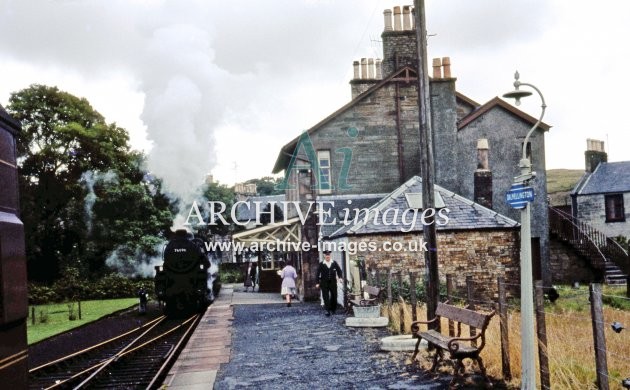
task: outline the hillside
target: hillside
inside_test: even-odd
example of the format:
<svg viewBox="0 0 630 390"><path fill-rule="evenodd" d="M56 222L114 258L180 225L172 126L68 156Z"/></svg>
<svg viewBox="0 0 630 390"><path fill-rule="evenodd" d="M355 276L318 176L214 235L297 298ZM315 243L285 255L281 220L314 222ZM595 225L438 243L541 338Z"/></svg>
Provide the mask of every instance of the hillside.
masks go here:
<svg viewBox="0 0 630 390"><path fill-rule="evenodd" d="M547 188L548 194L551 198L551 205L553 206L570 205L570 192L584 174L584 170L578 169L552 169L546 171L547 177Z"/></svg>

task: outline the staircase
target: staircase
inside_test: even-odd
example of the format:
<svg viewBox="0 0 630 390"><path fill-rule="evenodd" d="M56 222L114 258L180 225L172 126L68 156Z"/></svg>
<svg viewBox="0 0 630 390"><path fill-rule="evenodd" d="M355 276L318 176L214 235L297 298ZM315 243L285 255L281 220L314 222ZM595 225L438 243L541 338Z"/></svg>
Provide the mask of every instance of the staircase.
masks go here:
<svg viewBox="0 0 630 390"><path fill-rule="evenodd" d="M591 226L578 220L571 215L559 209L553 207L549 207L549 211L550 233L555 235L561 240L572 246L582 257L586 259L595 270L601 273L603 281L609 284L621 285L626 284L628 274L630 274L630 257L626 251L614 240L605 235Z"/></svg>

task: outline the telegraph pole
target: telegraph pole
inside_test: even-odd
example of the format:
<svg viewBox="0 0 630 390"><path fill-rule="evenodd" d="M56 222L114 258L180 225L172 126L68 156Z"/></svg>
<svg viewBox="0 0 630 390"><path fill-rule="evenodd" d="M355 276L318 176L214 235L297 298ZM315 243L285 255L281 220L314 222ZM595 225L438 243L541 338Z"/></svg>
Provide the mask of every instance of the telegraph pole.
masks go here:
<svg viewBox="0 0 630 390"><path fill-rule="evenodd" d="M431 107L429 81L427 65L427 38L424 0L415 0L415 11L418 65L418 96L421 170L422 184L422 203L423 211L435 207L434 192L434 164L431 119ZM426 218L426 223L423 227L423 238L427 245L428 251L424 252L424 258L427 275L427 319L434 319L439 297L439 286L438 263L436 229L434 217ZM432 324L434 329L439 329L439 321Z"/></svg>

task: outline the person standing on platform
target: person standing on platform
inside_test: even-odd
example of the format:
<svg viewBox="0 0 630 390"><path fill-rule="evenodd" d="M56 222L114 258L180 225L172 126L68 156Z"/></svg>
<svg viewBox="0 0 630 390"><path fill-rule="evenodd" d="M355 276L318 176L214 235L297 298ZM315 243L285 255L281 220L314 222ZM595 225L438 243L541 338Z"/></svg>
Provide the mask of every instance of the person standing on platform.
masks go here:
<svg viewBox="0 0 630 390"><path fill-rule="evenodd" d="M291 260L288 260L285 266L280 273L282 280L281 291L281 295L285 297L287 303L287 307L291 307L291 298L296 295L296 285L295 281L297 278L297 273L295 269L291 264Z"/></svg>
<svg viewBox="0 0 630 390"><path fill-rule="evenodd" d="M245 292L247 292L249 287L252 287L252 291L253 293L255 289L256 277L256 267L257 267L255 263L249 262L247 268L245 272L245 283L244 281Z"/></svg>
<svg viewBox="0 0 630 390"><path fill-rule="evenodd" d="M331 260L331 252L328 250L324 250L324 262L320 263L317 273L317 282L316 287L320 289L324 300L324 304L326 311L326 316L329 316L335 313L337 306L337 278L341 279L343 275L340 266L335 262Z"/></svg>

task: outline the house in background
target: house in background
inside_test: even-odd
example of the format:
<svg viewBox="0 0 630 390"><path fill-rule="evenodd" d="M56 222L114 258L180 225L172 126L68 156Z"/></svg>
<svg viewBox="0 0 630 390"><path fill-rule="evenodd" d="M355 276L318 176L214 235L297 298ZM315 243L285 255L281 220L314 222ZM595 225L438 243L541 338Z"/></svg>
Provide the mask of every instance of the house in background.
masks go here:
<svg viewBox="0 0 630 390"><path fill-rule="evenodd" d="M604 234L608 237L622 236L630 239L630 161L618 162L607 162L607 155L604 149L604 142L590 139L587 142L587 151L585 152L586 172L582 178L577 184L571 194L572 200L572 209L574 217L590 225Z"/></svg>
<svg viewBox="0 0 630 390"><path fill-rule="evenodd" d="M417 73L418 63L416 35L411 6L384 10L383 60L366 58L353 62L354 75L350 83L352 100L282 147L278 154L273 173L285 172L286 201L314 200L326 196L347 196L382 193L389 193L420 173L420 159ZM434 150L435 183L447 190L483 205L512 220L519 220L519 212L506 205L505 194L520 171L518 167L524 137L537 120L496 97L482 105L456 91L456 78L452 76L450 57L432 60L433 71L430 82L431 110ZM537 195L532 207L532 245L536 276L550 284L548 241L548 215L545 171L544 134L550 126L542 123L532 135L527 146L534 170L539 174L533 185ZM303 253L302 260L310 264L303 269L317 268L318 253ZM316 227L314 240L325 235ZM440 258L448 262L448 253Z"/></svg>
<svg viewBox="0 0 630 390"><path fill-rule="evenodd" d="M630 212L627 208L630 201L630 162L608 162L603 141L588 139L585 155L585 173L572 190L570 211L563 207L550 207L550 228L552 235L550 261L553 281L560 283L586 282L597 281L612 284L625 284L630 270L630 258L627 251L615 241L617 236L630 237Z"/></svg>

